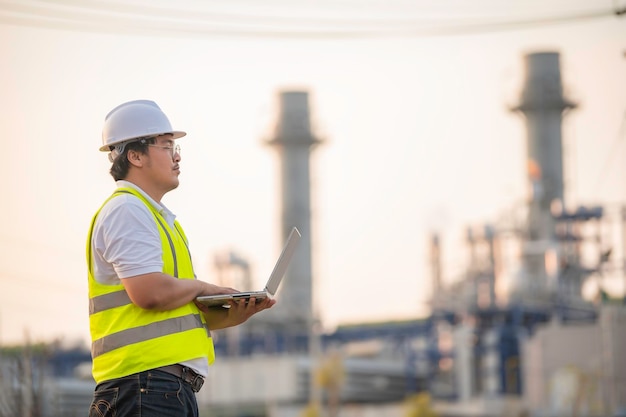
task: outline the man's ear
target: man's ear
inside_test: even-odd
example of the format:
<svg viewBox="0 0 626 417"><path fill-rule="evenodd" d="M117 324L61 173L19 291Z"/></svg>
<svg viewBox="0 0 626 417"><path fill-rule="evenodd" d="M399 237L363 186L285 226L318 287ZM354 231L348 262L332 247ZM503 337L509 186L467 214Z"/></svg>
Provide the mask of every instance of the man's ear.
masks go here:
<svg viewBox="0 0 626 417"><path fill-rule="evenodd" d="M127 153L127 158L130 164L131 164L135 166L140 167L142 166L142 160L141 156L142 156L138 151L134 150L129 150Z"/></svg>

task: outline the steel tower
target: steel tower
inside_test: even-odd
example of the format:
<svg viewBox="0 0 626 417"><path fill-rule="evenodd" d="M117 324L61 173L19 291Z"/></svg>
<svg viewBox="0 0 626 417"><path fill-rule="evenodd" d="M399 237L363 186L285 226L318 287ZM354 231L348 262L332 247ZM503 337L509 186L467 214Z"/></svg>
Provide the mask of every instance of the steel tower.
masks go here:
<svg viewBox="0 0 626 417"><path fill-rule="evenodd" d="M313 319L313 294L311 235L310 150L321 141L313 135L311 128L308 91L284 91L279 94L278 118L273 138L267 142L279 152L281 176L281 207L282 211L281 238L284 243L292 227L296 226L301 232L302 238L281 286L279 304L273 308L287 323L310 326Z"/></svg>
<svg viewBox="0 0 626 417"><path fill-rule="evenodd" d="M561 209L565 208L564 191L562 145L562 116L567 110L575 108L576 104L564 97L561 79L559 54L555 52L538 52L525 55L526 76L520 104L512 109L523 114L526 119L528 176L532 189L529 211L528 226L529 240L553 240L555 231L552 212L556 208Z"/></svg>

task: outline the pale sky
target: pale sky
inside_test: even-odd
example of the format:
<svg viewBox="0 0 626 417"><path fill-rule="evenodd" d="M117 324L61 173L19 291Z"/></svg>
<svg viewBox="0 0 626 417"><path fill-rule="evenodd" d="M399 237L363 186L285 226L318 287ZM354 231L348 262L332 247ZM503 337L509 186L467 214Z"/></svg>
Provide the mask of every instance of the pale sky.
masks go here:
<svg viewBox="0 0 626 417"><path fill-rule="evenodd" d="M563 132L568 205L625 203L626 21L624 17L593 18L504 30L436 35L409 30L383 36L374 31L365 37L295 36L298 25L284 26L284 16L317 22L332 18L351 30L366 19L385 18L386 27L406 28L401 20L426 21L435 28L485 18L511 22L612 9L619 1L510 1L505 10L497 0L473 1L471 10L458 1L370 1L265 2L258 35L215 34L199 23L141 21L131 30L118 24L72 24L65 28L19 13L57 12L45 2L0 0L0 123L6 158L0 169L5 184L0 214L6 223L0 234L0 343L20 342L27 333L32 340L88 340L85 240L90 217L114 188L106 154L98 152L104 115L121 102L136 99L154 99L168 115L175 129L183 130L180 186L162 201L177 214L188 235L199 278L214 281L213 256L231 247L247 258L257 285L265 280L279 251L278 161L275 151L264 145L276 121L276 97L280 90L303 89L309 91L315 133L326 141L312 152L313 268L317 309L327 329L343 323L424 317L431 289L427 258L428 232L439 229L449 247L444 268L446 282L455 281L465 268L462 242L467 225L491 222L526 198L524 120L506 109L517 102L523 81L523 55L529 52L559 51L566 94L581 105L564 120ZM159 5L239 17L252 23L260 8L252 1L209 2L161 0ZM104 3L145 6L149 1ZM267 36L276 27L287 35ZM401 291L402 299L390 296ZM376 298L379 302L358 303Z"/></svg>

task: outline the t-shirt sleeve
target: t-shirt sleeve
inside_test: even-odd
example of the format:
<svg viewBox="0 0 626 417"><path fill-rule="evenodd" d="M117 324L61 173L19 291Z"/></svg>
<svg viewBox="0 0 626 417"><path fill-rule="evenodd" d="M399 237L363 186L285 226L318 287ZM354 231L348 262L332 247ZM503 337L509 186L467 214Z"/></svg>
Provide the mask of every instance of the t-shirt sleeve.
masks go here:
<svg viewBox="0 0 626 417"><path fill-rule="evenodd" d="M95 239L95 249L104 261L112 265L117 275L121 279L154 272L159 272L163 271L162 248L159 233L153 215L143 203L133 196L120 196L111 200L103 209L98 217L100 223L99 232Z"/></svg>

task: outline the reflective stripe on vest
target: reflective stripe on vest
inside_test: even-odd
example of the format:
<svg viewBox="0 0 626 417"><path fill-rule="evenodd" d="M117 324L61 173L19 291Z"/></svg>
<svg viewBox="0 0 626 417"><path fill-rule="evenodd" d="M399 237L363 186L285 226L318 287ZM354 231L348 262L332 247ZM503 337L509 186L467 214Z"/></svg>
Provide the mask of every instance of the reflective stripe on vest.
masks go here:
<svg viewBox="0 0 626 417"><path fill-rule="evenodd" d="M89 315L94 314L110 309L127 305L132 304L130 298L125 290L115 292L106 294L90 298L89 303Z"/></svg>
<svg viewBox="0 0 626 417"><path fill-rule="evenodd" d="M139 327L132 328L119 332L110 335L94 341L92 344L92 357L95 358L103 354L125 346L156 338L161 336L194 329L202 327L207 329L207 337L209 336L208 329L203 323L200 315L187 316L177 317Z"/></svg>

